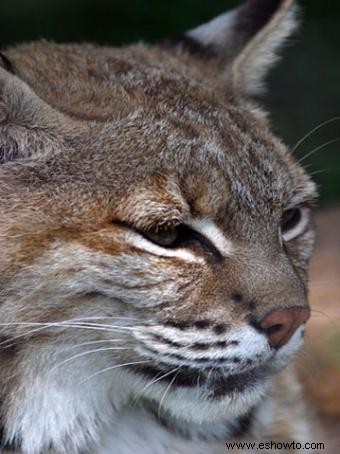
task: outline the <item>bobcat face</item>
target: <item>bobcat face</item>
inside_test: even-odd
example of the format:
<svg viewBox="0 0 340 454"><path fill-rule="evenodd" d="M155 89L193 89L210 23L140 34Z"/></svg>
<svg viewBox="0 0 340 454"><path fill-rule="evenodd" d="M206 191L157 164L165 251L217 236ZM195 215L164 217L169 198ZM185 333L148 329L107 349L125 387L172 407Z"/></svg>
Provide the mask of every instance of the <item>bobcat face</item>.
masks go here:
<svg viewBox="0 0 340 454"><path fill-rule="evenodd" d="M272 52L292 28L291 1L276 1L276 8L268 7L244 36L233 43L233 36L258 4L254 1L173 41L150 48L141 45L118 49L39 43L6 50L6 68L0 69L1 104L0 231L1 259L0 332L2 341L0 381L3 425L6 439L20 444L29 454L52 444L57 447L67 443L75 449L96 438L97 422L109 418L112 403L117 410L133 399L158 407L164 414L199 422L246 415L267 391L271 376L287 364L300 346L309 310L306 297L307 268L314 237L310 212L316 188L279 140L271 134L265 117L249 99L271 59ZM58 435L53 435L54 420L58 422Z"/></svg>

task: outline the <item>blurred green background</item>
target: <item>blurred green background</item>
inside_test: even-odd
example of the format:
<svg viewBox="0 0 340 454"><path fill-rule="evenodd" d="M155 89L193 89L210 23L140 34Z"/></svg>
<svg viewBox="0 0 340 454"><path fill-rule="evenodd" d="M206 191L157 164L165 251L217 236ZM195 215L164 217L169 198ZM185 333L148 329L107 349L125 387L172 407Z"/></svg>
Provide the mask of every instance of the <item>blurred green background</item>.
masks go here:
<svg viewBox="0 0 340 454"><path fill-rule="evenodd" d="M283 52L284 57L268 78L268 92L263 98L263 103L271 110L273 127L291 148L306 134L321 123L328 122L305 140L298 148L295 153L313 177L320 187L320 204L333 204L340 201L340 142L334 141L340 138L340 0L300 0L302 27ZM119 45L142 39L153 41L187 29L206 21L240 2L233 0L173 0L168 2L160 0L0 0L0 48L17 43L43 38L60 42L87 41L105 44Z"/></svg>

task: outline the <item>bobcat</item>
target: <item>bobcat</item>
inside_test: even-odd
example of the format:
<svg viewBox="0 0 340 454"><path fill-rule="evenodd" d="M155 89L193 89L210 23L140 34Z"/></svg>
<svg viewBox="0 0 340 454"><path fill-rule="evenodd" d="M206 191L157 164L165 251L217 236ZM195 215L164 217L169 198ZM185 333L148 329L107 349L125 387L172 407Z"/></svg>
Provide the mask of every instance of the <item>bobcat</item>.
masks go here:
<svg viewBox="0 0 340 454"><path fill-rule="evenodd" d="M64 453L164 454L168 453L219 454L235 451L225 445L231 440L313 442L316 436L290 362L300 346L310 311L307 300L307 269L314 238L311 210L316 197L316 187L280 141L270 132L268 119L254 100L281 44L295 27L295 6L292 0L248 0L233 10L193 30L151 46L139 44L118 49L91 45L59 45L43 41L7 49L1 55L0 80L0 344L0 414L2 449L29 454ZM272 447L270 452L287 452L283 449ZM241 452L260 452L249 447Z"/></svg>

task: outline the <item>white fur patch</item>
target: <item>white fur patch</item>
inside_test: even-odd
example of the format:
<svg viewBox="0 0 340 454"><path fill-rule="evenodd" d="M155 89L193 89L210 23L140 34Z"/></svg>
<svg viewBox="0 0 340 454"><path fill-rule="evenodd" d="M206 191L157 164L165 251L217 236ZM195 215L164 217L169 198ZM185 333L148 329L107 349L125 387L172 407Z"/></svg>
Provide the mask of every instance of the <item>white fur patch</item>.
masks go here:
<svg viewBox="0 0 340 454"><path fill-rule="evenodd" d="M227 256L231 254L233 249L230 241L225 237L223 233L213 221L206 219L189 219L187 222L188 225L198 232L205 236L216 248L222 255Z"/></svg>
<svg viewBox="0 0 340 454"><path fill-rule="evenodd" d="M206 45L213 45L223 49L228 41L228 35L231 35L232 31L232 27L237 10L235 10L219 15L219 16L204 24L197 27L191 31L187 32L187 36L205 44Z"/></svg>
<svg viewBox="0 0 340 454"><path fill-rule="evenodd" d="M186 249L182 248L178 248L174 249L164 248L153 243L144 238L139 234L132 231L129 231L126 236L126 241L131 245L137 248L158 256L163 257L175 257L185 261L192 262L197 262L204 263L203 259L195 255Z"/></svg>

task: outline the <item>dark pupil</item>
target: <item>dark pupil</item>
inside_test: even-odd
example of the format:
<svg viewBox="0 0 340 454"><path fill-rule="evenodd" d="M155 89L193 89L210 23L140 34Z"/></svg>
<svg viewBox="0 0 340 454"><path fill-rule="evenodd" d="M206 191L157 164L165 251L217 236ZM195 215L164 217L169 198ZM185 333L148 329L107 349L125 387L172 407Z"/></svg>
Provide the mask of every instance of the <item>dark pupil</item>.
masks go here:
<svg viewBox="0 0 340 454"><path fill-rule="evenodd" d="M290 209L283 213L283 215L281 223L281 229L282 233L284 233L292 229L300 222L301 218L301 210L299 209Z"/></svg>

